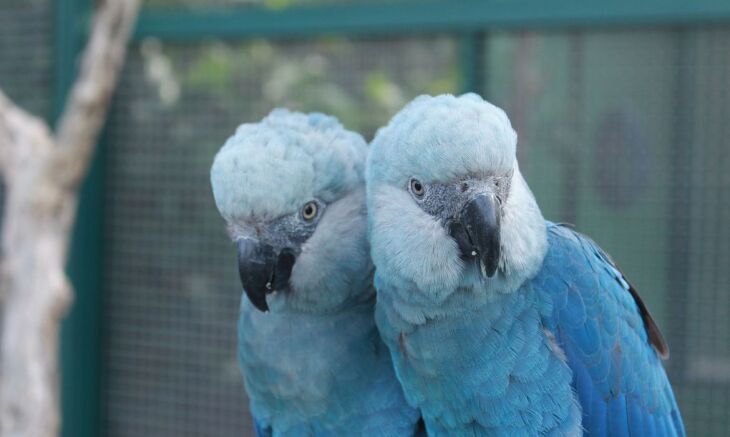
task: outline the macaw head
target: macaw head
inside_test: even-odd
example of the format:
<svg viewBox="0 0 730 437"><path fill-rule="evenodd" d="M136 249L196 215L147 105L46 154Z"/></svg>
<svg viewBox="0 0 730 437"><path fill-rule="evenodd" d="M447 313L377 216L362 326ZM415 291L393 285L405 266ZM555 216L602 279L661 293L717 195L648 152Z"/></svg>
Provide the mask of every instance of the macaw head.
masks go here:
<svg viewBox="0 0 730 437"><path fill-rule="evenodd" d="M545 224L534 198L520 172L516 158L517 135L504 111L474 94L459 95L419 96L393 117L387 126L379 130L371 146L366 173L372 255L379 274L398 276L417 285L419 290L438 301L443 300L465 281L480 281L489 290L512 291L525 279L536 272L545 254L547 245Z"/></svg>
<svg viewBox="0 0 730 437"><path fill-rule="evenodd" d="M260 122L241 125L218 152L211 169L211 183L217 208L228 224L229 233L237 248L240 278L245 292L253 305L261 311L322 313L336 311L343 306L372 297L371 276L373 271L369 255L363 174L366 155L366 144L360 135L346 130L335 118L317 113L305 114L278 109L272 112Z"/></svg>

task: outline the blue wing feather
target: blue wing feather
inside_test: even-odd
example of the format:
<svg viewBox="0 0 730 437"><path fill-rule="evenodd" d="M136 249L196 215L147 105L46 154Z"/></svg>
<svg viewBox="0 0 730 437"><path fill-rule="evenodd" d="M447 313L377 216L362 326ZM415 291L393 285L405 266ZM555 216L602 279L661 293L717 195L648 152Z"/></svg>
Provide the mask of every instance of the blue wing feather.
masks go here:
<svg viewBox="0 0 730 437"><path fill-rule="evenodd" d="M543 321L545 327L553 332L558 343L565 353L573 373L573 385L583 410L583 426L587 435L596 436L606 435L617 436L670 435L684 436L685 432L675 399L660 360L668 351L664 340L641 299L612 261L593 241L565 227L548 223L549 249L542 269L533 282L546 303Z"/></svg>
<svg viewBox="0 0 730 437"><path fill-rule="evenodd" d="M623 393L618 395L610 401L608 413L608 434L614 436L626 436L630 435L628 425L628 410L625 396Z"/></svg>
<svg viewBox="0 0 730 437"><path fill-rule="evenodd" d="M633 402L627 402L627 416L628 426L629 430L634 430L633 435L647 435L647 430L646 417L638 407L637 403Z"/></svg>
<svg viewBox="0 0 730 437"><path fill-rule="evenodd" d="M651 436L657 435L657 427L656 425L657 419L655 416L651 415L645 415L644 413L644 419L647 426L646 427L646 433L642 435ZM640 413L643 414L643 411ZM641 435L643 434L638 434Z"/></svg>

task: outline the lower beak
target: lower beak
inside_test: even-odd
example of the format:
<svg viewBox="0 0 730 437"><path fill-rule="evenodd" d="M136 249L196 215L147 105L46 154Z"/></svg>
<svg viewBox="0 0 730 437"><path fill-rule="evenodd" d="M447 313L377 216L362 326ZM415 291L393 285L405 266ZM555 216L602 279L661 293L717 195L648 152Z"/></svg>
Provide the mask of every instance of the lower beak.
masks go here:
<svg viewBox="0 0 730 437"><path fill-rule="evenodd" d="M283 289L287 287L295 259L294 252L290 249L286 248L277 253L272 246L253 239L240 239L238 243L238 258L240 279L244 290L252 304L258 309L264 312L270 310L266 301L266 296L274 291Z"/></svg>
<svg viewBox="0 0 730 437"><path fill-rule="evenodd" d="M491 277L495 274L498 267L501 253L500 234L500 217L499 208L496 204L493 196L486 194L480 194L467 202L462 209L457 220L451 223L449 231L460 247L463 257L468 258L478 257L486 276Z"/></svg>

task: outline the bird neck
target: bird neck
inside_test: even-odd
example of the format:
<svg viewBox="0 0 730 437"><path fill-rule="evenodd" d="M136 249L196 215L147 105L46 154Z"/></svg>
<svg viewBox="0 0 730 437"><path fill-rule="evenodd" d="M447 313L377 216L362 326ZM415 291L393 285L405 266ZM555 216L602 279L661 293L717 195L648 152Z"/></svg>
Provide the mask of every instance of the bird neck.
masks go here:
<svg viewBox="0 0 730 437"><path fill-rule="evenodd" d="M242 306L239 321L239 359L254 416L269 423L276 423L278 429L286 429L308 423L314 418L324 423L329 420L343 421L360 413L365 407L360 400L373 390L381 390L383 397L394 398L393 390L400 390L394 375L387 350L380 340L374 323L372 303L347 309L335 314L324 315L260 313L246 302ZM349 411L345 414L329 416L328 411ZM376 404L380 394L368 398ZM389 374L392 384L382 383Z"/></svg>

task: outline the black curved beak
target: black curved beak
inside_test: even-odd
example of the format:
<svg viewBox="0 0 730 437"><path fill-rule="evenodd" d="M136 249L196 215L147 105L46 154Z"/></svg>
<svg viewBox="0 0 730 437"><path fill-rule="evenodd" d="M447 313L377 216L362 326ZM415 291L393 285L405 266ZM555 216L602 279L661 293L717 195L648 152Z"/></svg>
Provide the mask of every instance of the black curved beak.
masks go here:
<svg viewBox="0 0 730 437"><path fill-rule="evenodd" d="M472 259L476 257L482 263L486 276L491 277L495 274L498 267L501 253L500 234L500 212L493 196L485 194L480 194L467 202L462 209L457 219L451 222L449 226L449 233L456 241L460 248L463 259Z"/></svg>
<svg viewBox="0 0 730 437"><path fill-rule="evenodd" d="M253 305L258 309L264 312L270 310L266 301L266 296L275 291L285 289L288 285L295 259L295 255L293 250L286 248L277 253L272 246L253 239L242 239L237 242L238 251L239 275L243 288Z"/></svg>

